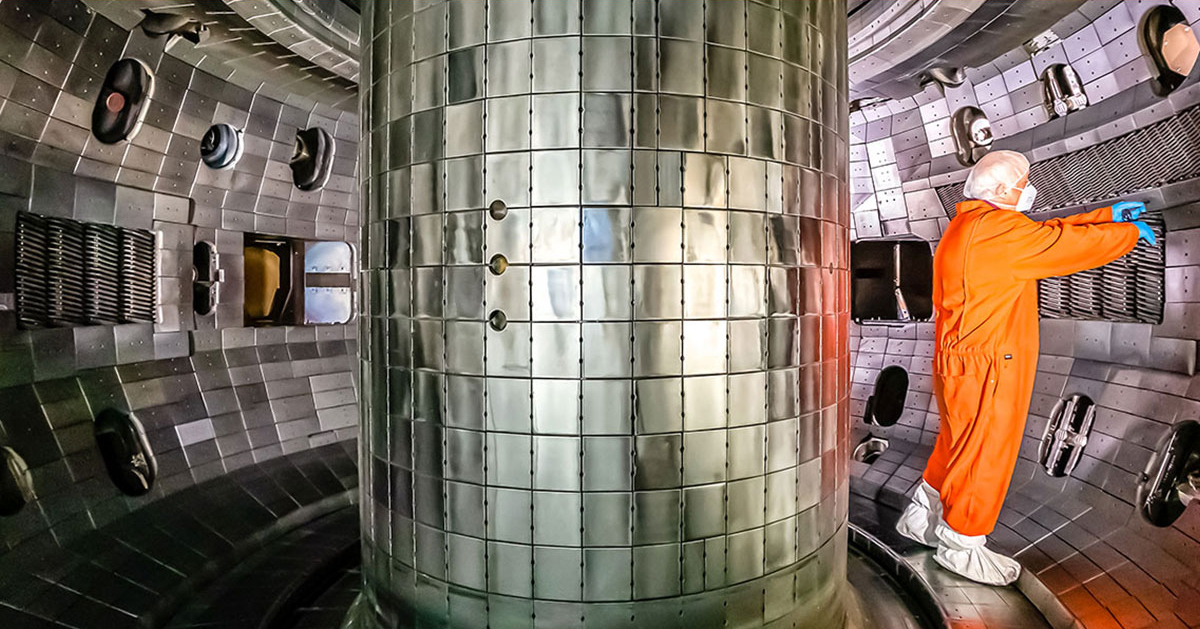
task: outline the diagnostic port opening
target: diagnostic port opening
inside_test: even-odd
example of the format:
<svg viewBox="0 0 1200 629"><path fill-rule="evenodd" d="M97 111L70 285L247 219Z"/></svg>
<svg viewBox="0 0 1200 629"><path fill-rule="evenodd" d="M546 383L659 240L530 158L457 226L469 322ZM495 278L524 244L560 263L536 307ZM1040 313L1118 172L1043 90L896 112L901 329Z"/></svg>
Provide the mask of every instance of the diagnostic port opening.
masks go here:
<svg viewBox="0 0 1200 629"><path fill-rule="evenodd" d="M909 377L907 372L904 368L897 365L884 367L877 376L872 394L867 401L864 422L870 425L886 427L896 424L902 415L904 410L909 386Z"/></svg>
<svg viewBox="0 0 1200 629"><path fill-rule="evenodd" d="M884 438L872 435L867 435L855 448L852 455L855 460L869 465L879 458L889 448L889 441Z"/></svg>

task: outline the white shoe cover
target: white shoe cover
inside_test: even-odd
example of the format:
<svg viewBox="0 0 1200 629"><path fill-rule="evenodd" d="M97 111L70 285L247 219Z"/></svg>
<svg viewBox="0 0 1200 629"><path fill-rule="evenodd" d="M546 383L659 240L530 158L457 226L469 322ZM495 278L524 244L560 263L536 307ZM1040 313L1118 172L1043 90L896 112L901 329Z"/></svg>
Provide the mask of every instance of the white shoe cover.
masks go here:
<svg viewBox="0 0 1200 629"><path fill-rule="evenodd" d="M934 557L935 561L944 568L968 579L983 584L1001 586L1010 584L1018 579L1022 566L1015 560L985 548L986 536L970 536L959 534L941 522L936 529L936 534L940 542Z"/></svg>
<svg viewBox="0 0 1200 629"><path fill-rule="evenodd" d="M897 532L903 536L921 544L931 547L937 547L939 542L936 532L936 526L941 519L942 507L939 494L932 486L922 479L913 495L912 500L900 517L896 525Z"/></svg>

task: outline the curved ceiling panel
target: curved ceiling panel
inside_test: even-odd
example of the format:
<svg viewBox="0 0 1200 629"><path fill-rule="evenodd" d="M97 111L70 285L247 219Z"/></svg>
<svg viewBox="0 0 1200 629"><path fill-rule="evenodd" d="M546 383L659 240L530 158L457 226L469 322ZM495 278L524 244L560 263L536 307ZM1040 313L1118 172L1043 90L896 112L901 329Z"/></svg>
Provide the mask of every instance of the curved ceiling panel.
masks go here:
<svg viewBox="0 0 1200 629"><path fill-rule="evenodd" d="M280 43L277 39L290 40L279 29L299 28L284 23L279 11L252 22L221 0L198 0L185 4L163 0L142 0L123 2L88 0L87 5L124 28L133 29L143 19L142 9L178 14L201 21L210 31L207 40L198 45L177 41L169 47L171 55L241 87L264 94L274 99L298 105L317 103L350 112L357 111L357 92L355 80L344 75L356 76L357 70L350 71L350 65L334 63L329 46L313 44L313 37L294 37L297 48L310 52L323 51L313 57L326 60L324 65ZM339 72L327 68L325 64L343 71ZM247 4L247 14L255 13Z"/></svg>
<svg viewBox="0 0 1200 629"><path fill-rule="evenodd" d="M906 21L904 13L875 26L888 34L878 45L878 50L852 52L850 72L852 98L871 96L904 98L920 91L918 76L929 68L947 66L967 68L981 66L1039 34L1080 7L1082 0L994 0L987 2L932 2L921 0L922 10L920 15ZM975 5L966 14L960 13L967 5ZM915 6L907 10L914 13L918 10Z"/></svg>
<svg viewBox="0 0 1200 629"><path fill-rule="evenodd" d="M347 5L335 0L225 0L226 4L240 16L278 43L315 64L357 84L359 68L359 42L358 37L359 15Z"/></svg>

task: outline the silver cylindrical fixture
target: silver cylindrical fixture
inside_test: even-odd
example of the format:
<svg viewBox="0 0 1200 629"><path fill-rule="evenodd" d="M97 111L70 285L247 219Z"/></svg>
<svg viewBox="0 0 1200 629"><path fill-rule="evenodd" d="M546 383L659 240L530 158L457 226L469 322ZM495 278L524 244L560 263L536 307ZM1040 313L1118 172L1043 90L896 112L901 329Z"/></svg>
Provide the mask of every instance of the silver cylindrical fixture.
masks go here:
<svg viewBox="0 0 1200 629"><path fill-rule="evenodd" d="M448 627L837 627L844 612L848 429L848 231L846 14L844 2L795 0L403 0L363 3L363 236L362 389L362 513L365 601L370 626L406 626L420 617Z"/></svg>

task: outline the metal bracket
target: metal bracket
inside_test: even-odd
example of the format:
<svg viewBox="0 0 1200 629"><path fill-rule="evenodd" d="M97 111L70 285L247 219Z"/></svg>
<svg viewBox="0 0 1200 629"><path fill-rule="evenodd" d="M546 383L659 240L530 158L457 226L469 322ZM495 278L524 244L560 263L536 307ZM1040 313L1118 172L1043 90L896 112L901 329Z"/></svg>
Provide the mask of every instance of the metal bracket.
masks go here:
<svg viewBox="0 0 1200 629"><path fill-rule="evenodd" d="M1039 449L1039 460L1045 472L1052 477L1064 477L1070 475L1077 465L1088 442L1088 437L1095 419L1096 407L1090 398L1079 394L1075 394L1061 400L1052 413L1043 435Z"/></svg>

